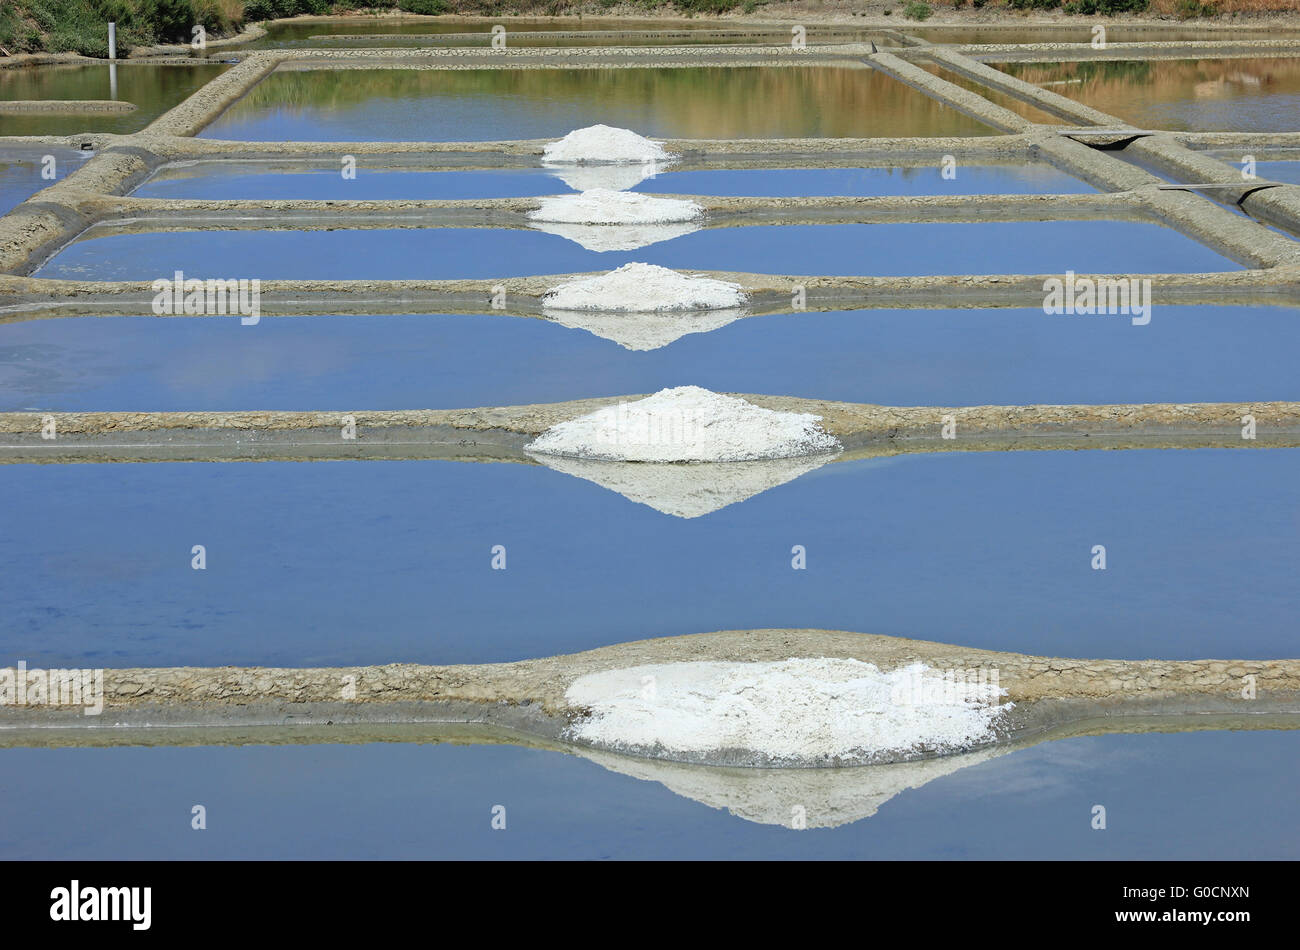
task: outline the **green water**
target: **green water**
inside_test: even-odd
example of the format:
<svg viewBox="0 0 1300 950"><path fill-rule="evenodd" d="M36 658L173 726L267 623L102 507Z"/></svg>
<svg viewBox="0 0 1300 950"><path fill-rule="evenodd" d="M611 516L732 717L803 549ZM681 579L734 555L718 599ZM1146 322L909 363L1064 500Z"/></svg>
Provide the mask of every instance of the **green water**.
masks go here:
<svg viewBox="0 0 1300 950"><path fill-rule="evenodd" d="M0 100L114 100L130 102L138 106L134 112L124 113L0 115L0 135L70 135L88 132L132 133L138 131L229 68L226 64L166 65L116 64L105 63L89 65L47 66L0 70ZM111 73L116 70L116 95Z"/></svg>

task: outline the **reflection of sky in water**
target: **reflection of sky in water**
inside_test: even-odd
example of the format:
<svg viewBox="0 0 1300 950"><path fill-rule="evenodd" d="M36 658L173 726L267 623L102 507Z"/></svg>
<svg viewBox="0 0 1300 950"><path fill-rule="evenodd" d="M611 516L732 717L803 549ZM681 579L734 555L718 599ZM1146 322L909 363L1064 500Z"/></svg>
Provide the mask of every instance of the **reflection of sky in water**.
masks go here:
<svg viewBox="0 0 1300 950"><path fill-rule="evenodd" d="M978 223L912 223L736 227L707 229L636 250L595 252L558 236L522 230L458 229L161 232L108 235L73 243L38 270L37 276L89 280L153 280L180 268L187 276L277 279L464 279L609 271L633 260L672 268L803 275L897 275L958 274L1175 273L1235 270L1237 265L1175 230L1152 223L1123 221L1037 221Z"/></svg>
<svg viewBox="0 0 1300 950"><path fill-rule="evenodd" d="M38 148L14 150L0 150L0 214L4 214L39 191L53 184L81 166L91 153L54 147ZM43 169L52 166L54 178L46 179L42 177ZM43 160L46 155L54 156L53 166L46 165Z"/></svg>
<svg viewBox="0 0 1300 950"><path fill-rule="evenodd" d="M1300 800L1296 795L1299 731L1086 737L1041 744L971 766L888 798L874 815L835 828L797 831L747 820L674 793L658 782L640 780L563 753L494 746L390 744L313 746L0 750L9 810L27 820L0 824L0 856L11 858L96 859L374 858L403 859L577 858L1192 859L1293 859L1299 856ZM189 805L202 801L215 831L198 835L189 828ZM1108 830L1091 830L1090 808L1099 801L1108 807ZM490 830L492 805L507 807L507 831Z"/></svg>
<svg viewBox="0 0 1300 950"><path fill-rule="evenodd" d="M431 462L0 465L0 493L12 501L0 545L0 561L24 566L0 580L7 621L0 633L0 665L22 658L52 666L211 665L309 665L495 661L556 654L641 638L727 629L806 627L860 631L1049 655L1131 658L1270 657L1294 652L1294 578L1300 567L1300 449L965 453L832 463L701 518L676 519L587 481L537 465ZM1107 545L1109 570L1090 570L1092 545ZM508 571L490 570L490 548L507 545ZM189 567L191 546L206 544L208 570ZM807 548L808 570L790 570L794 544Z"/></svg>
<svg viewBox="0 0 1300 950"><path fill-rule="evenodd" d="M566 168L448 172L387 172L359 167L356 179L342 179L338 165L291 173L255 172L257 165L224 166L208 165L169 170L167 174L143 184L134 194L141 197L224 199L343 199L352 200L445 199L541 196L565 192L566 186L589 185L597 175L627 176L627 182L598 181L599 187L635 186L632 190L647 193L733 196L801 196L1038 193L1081 193L1093 190L1077 179L1046 165L998 166L958 166L955 179L942 179L940 166L920 168L766 169L663 171L643 181L642 166L574 166Z"/></svg>
<svg viewBox="0 0 1300 950"><path fill-rule="evenodd" d="M1259 178L1268 179L1295 184L1300 184L1300 161L1279 161L1277 162L1258 162L1256 168L1256 172Z"/></svg>
<svg viewBox="0 0 1300 950"><path fill-rule="evenodd" d="M61 318L0 325L0 410L176 410L373 408L447 408L551 402L602 395L639 394L679 385L698 385L720 392L779 393L854 402L908 405L1040 404L1300 400L1293 354L1300 350L1300 324L1289 307L1156 307L1151 324L1135 328L1125 316L1046 316L1039 310L887 310L746 316L707 332L692 332L661 348L631 353L612 340L546 320L498 315L436 316L264 317L257 326L241 326L238 318ZM610 334L621 317L645 337L644 325L634 315L569 313L556 316ZM707 318L689 315L687 329L707 327Z"/></svg>

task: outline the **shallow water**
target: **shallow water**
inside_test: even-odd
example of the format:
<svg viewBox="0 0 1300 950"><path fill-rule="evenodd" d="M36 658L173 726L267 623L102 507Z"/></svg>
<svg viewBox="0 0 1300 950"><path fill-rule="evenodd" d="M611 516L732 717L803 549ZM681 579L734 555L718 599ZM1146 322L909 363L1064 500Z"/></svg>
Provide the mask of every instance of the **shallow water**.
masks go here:
<svg viewBox="0 0 1300 950"><path fill-rule="evenodd" d="M1246 449L953 453L835 462L705 515L676 517L587 480L537 465L427 461L0 465L0 493L10 501L0 560L23 567L0 578L7 621L0 633L0 662L57 667L215 665L321 666L402 662L449 663L500 661L565 653L630 640L724 629L800 627L870 632L1044 655L1125 658L1268 658L1294 654L1294 578L1300 567L1300 449ZM491 570L491 547L502 544L508 551L507 570ZM207 570L191 570L191 547L206 545ZM1096 543L1107 546L1107 570L1089 566ZM807 570L791 569L791 548L806 546Z"/></svg>
<svg viewBox="0 0 1300 950"><path fill-rule="evenodd" d="M138 197L210 199L326 199L365 200L444 199L542 196L566 191L571 182L581 185L590 169L560 168L423 172L366 170L363 156L354 179L343 179L338 163L292 171L257 171L258 165L245 163L201 163L164 169L133 192ZM1083 193L1095 190L1081 181L1046 164L956 166L954 178L944 178L940 165L929 167L730 169L658 172L634 185L631 190L646 193L728 196L852 196L961 194ZM644 170L635 166L614 173L630 173L629 182L638 179Z"/></svg>
<svg viewBox="0 0 1300 950"><path fill-rule="evenodd" d="M1063 120L1052 114L1037 108L1016 97L1000 92L957 73L935 64L917 64L928 72L960 87L976 94L996 105L1038 124L1064 124Z"/></svg>
<svg viewBox="0 0 1300 950"><path fill-rule="evenodd" d="M1047 222L927 223L729 227L690 232L694 225L670 225L636 232L655 242L629 250L594 251L629 236L619 228L549 225L576 239L531 230L445 229L296 231L221 231L115 234L74 242L40 268L36 276L91 280L154 280L180 270L191 276L278 279L383 279L492 278L599 271L638 261L673 268L807 275L1041 274L1088 273L1167 273L1235 270L1238 265L1176 231L1153 223L1120 221L1051 221ZM624 245L640 243L633 234Z"/></svg>
<svg viewBox="0 0 1300 950"><path fill-rule="evenodd" d="M1008 63L996 65L1002 71L1126 120L1139 127L1177 131L1296 131L1300 109L1300 58L1257 58L1150 61L1066 62L1051 64Z"/></svg>
<svg viewBox="0 0 1300 950"><path fill-rule="evenodd" d="M1134 327L1127 316L1046 316L1039 310L882 310L749 316L708 332L687 334L659 349L631 353L609 339L546 320L497 315L441 316L264 317L256 326L241 326L237 318L61 318L0 325L0 411L300 409L351 406L372 409L444 408L553 402L599 394L652 392L669 385L700 384L716 391L794 393L830 399L898 405L1054 404L1282 400L1300 400L1293 354L1300 350L1300 324L1289 307L1156 306L1150 325ZM621 315L618 319L640 327L637 316Z"/></svg>
<svg viewBox="0 0 1300 950"><path fill-rule="evenodd" d="M798 831L733 814L706 797L711 770L666 773L673 787L613 770L644 771L645 763L615 759L609 767L558 752L486 745L419 744L0 750L0 818L0 854L7 859L334 859L868 858L884 859L1295 859L1300 853L1293 830L1300 822L1300 801L1293 791L1300 774L1300 731L1259 731L1083 737L1042 744L978 762L888 797L865 774L822 777L813 794L776 785L765 792L772 818L792 815L792 802L806 807L809 829ZM824 801L858 819L828 829L814 826ZM1091 830L1091 811L1096 802L1107 807L1108 828ZM192 805L206 806L207 831L190 829ZM505 805L506 829L490 829L494 805Z"/></svg>
<svg viewBox="0 0 1300 950"><path fill-rule="evenodd" d="M0 149L0 214L4 214L39 191L54 184L81 166L93 153L64 148L47 147L31 149ZM46 155L54 158L52 163L46 160ZM51 177L45 177L47 170Z"/></svg>
<svg viewBox="0 0 1300 950"><path fill-rule="evenodd" d="M116 68L116 94L113 93L112 67L106 62L101 65L50 66L0 70L0 100L119 100L134 103L138 108L129 114L94 113L71 115L48 114L0 115L0 135L69 135L86 132L109 132L123 134L138 131L230 67L224 64L170 65L119 64Z"/></svg>
<svg viewBox="0 0 1300 950"><path fill-rule="evenodd" d="M1300 184L1300 161L1270 161L1257 163L1256 170L1257 177L1295 184Z"/></svg>
<svg viewBox="0 0 1300 950"><path fill-rule="evenodd" d="M899 24L903 32L941 45L989 45L1055 43L1091 43L1093 23L1088 21L1086 25L1074 26L1022 28L991 28L969 27L941 28ZM1171 42L1274 40L1294 36L1296 32L1246 31L1221 31L1172 26L1154 27L1115 26L1103 23L1106 28L1106 38L1109 43Z"/></svg>
<svg viewBox="0 0 1300 950"><path fill-rule="evenodd" d="M273 23L267 26L267 35L248 44L242 48L288 47L326 45L313 39L339 36L400 35L416 38L458 33L490 32L494 25L504 25L508 32L595 30L699 31L734 28L732 24L702 19L605 20L594 18L541 19L512 17L496 18L469 18L453 20L401 20L387 17L383 19L367 18L342 18L330 21L309 21Z"/></svg>
<svg viewBox="0 0 1300 950"><path fill-rule="evenodd" d="M421 70L381 69L274 72L200 134L207 137L238 140L381 141L490 141L511 139L558 138L574 129L600 123L633 130L647 136L720 139L729 138L987 135L994 130L879 72L859 67L745 67L475 70Z"/></svg>
<svg viewBox="0 0 1300 950"><path fill-rule="evenodd" d="M790 42L791 26L781 24L747 35L744 28L728 21L651 21L633 24L584 20L560 23L504 19L464 23L392 24L356 23L301 25L289 33L274 26L266 37L241 46L246 49L279 48L431 48L465 46L489 47L494 26L504 26L506 48L543 47L644 47L678 45L784 45ZM811 25L805 27L805 41L810 48L870 40L882 48L899 47L901 42L864 27L831 30ZM570 32L599 35L528 35ZM642 31L639 35L627 32Z"/></svg>

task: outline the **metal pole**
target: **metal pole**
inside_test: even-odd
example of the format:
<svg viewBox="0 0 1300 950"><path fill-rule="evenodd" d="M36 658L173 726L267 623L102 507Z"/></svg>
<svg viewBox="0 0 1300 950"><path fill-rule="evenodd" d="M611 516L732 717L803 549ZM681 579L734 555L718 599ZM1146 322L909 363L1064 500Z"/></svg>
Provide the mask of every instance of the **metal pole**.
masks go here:
<svg viewBox="0 0 1300 950"><path fill-rule="evenodd" d="M108 22L108 55L110 60L116 60L115 42L116 36L115 22Z"/></svg>

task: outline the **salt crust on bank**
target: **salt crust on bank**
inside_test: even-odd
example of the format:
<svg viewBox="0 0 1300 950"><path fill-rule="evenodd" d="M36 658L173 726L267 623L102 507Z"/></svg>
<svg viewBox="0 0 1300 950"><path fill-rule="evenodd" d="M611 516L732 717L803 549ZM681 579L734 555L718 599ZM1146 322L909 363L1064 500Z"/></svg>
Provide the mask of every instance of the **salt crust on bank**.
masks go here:
<svg viewBox="0 0 1300 950"><path fill-rule="evenodd" d="M570 706L590 710L590 715L569 727L569 738L607 749L666 758L704 758L720 753L769 764L849 764L907 755L950 754L990 741L997 717L1012 706L998 701L1006 693L993 684L945 680L942 673L919 663L885 673L872 664L852 659L801 658L761 663L691 662L639 666L585 675L572 683L565 695Z"/></svg>
<svg viewBox="0 0 1300 950"><path fill-rule="evenodd" d="M719 394L694 386L666 389L643 399L605 407L593 413L552 426L526 447L531 452L564 457L629 462L722 462L787 458L837 451L843 446L819 426L819 415L766 410L739 398Z"/></svg>
<svg viewBox="0 0 1300 950"><path fill-rule="evenodd" d="M667 160L669 155L662 145L630 130L598 124L569 132L561 139L546 145L543 152L543 161L547 163L595 164L600 163L647 163Z"/></svg>
<svg viewBox="0 0 1300 950"><path fill-rule="evenodd" d="M579 194L552 196L539 199L539 208L529 213L530 220L542 222L599 225L659 224L691 221L703 215L703 207L689 200L657 197L638 193L605 189L593 189Z"/></svg>
<svg viewBox="0 0 1300 950"><path fill-rule="evenodd" d="M632 311L636 312L705 310L737 308L744 304L747 296L737 284L684 274L656 265L635 262L626 264L604 275L574 280L552 289L542 300L545 307L560 310Z"/></svg>

